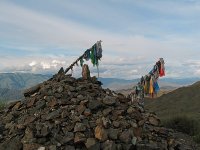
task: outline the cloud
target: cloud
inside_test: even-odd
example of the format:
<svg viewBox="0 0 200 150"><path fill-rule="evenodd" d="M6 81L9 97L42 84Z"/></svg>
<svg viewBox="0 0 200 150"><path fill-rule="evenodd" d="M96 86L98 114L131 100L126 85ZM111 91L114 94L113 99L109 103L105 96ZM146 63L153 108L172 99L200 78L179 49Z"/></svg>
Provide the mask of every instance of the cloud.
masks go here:
<svg viewBox="0 0 200 150"><path fill-rule="evenodd" d="M103 77L135 78L145 74L150 70L158 58L163 57L166 61L166 70L168 76L181 76L194 74L199 69L199 65L194 62L186 62L186 60L195 59L198 61L199 48L198 39L200 38L198 28L200 23L197 18L199 17L199 3L196 1L185 1L181 2L167 1L158 1L154 0L150 3L145 1L132 1L128 0L124 1L119 0L99 1L81 1L77 2L61 0L59 3L51 0L48 2L48 6L44 5L47 1L41 1L37 0L36 2L24 1L0 1L0 49L2 60L0 71L29 71L35 73L54 73L62 66L68 66L73 60L84 52L88 48L89 48L99 39L103 40L103 56L100 68L100 72ZM74 73L78 72L77 75L80 75L80 66L78 70L75 68ZM92 73L96 74L96 69L91 66Z"/></svg>
<svg viewBox="0 0 200 150"><path fill-rule="evenodd" d="M82 22L77 22L72 20L68 18L57 17L52 15L48 15L36 12L11 3L1 3L0 15L0 21L13 26L16 28L15 34L9 33L17 39L18 43L32 43L31 49L29 45L23 44L19 47L27 51L38 51L42 49L38 48L34 48L33 44L38 46L35 47L44 47L48 45L53 46L57 46L62 47L67 49L78 50L82 50L82 48L86 48L90 47L93 43L102 38L104 47L107 50L111 53L129 53L137 55L146 54L144 53L150 51L150 55L156 55L158 50L165 51L169 55L172 50L181 51L186 48L180 45L183 44L188 47L195 43L195 41L191 43L187 38L179 37L173 38L169 37L164 41L147 37L138 33L131 35L123 34L116 32L107 31L102 28L91 26L86 25ZM14 44L15 48L20 46L18 44ZM130 26L124 25L125 29ZM18 32L17 28L23 29ZM106 18L101 20L106 22ZM114 10L110 10L112 14ZM129 19L124 21L126 22L130 20ZM144 30L141 27L140 31ZM97 16L96 12L93 13ZM74 3L68 3L71 5ZM150 28L146 28L150 30ZM108 10L105 11L108 12Z"/></svg>

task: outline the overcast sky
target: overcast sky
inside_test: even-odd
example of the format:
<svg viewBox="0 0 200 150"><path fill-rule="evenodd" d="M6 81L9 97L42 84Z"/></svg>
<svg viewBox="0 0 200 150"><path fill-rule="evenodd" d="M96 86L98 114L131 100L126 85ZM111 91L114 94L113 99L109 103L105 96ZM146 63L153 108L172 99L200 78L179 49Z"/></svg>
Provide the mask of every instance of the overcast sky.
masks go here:
<svg viewBox="0 0 200 150"><path fill-rule="evenodd" d="M97 40L102 40L103 57L99 67L101 77L114 77L128 79L132 79L137 78L148 73L159 58L163 57L166 64L166 77L176 77L180 78L187 77L196 77L200 75L200 1L196 0L0 0L0 72L17 72L48 73L56 73L62 65L65 69L71 63L87 49L91 47ZM73 72L76 77L80 72L80 67L76 67ZM90 65L91 71L93 75L97 75L96 69Z"/></svg>

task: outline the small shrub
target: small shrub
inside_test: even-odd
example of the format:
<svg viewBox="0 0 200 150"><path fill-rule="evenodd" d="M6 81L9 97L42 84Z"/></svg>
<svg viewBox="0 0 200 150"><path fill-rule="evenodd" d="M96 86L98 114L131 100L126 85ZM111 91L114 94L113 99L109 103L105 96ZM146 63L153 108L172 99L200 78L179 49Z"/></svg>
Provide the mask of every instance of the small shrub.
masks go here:
<svg viewBox="0 0 200 150"><path fill-rule="evenodd" d="M187 117L185 116L177 116L179 117L175 117L170 119L166 121L165 120L164 126L169 127L167 128L171 128L177 131L185 133L192 136L198 134L200 131L200 129L198 121L195 120Z"/></svg>

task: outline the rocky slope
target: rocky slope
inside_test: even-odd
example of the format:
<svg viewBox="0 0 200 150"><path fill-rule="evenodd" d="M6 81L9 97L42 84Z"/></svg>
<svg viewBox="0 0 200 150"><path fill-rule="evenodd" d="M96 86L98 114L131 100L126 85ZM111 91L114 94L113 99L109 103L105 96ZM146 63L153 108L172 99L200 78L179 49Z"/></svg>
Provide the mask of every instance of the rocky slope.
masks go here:
<svg viewBox="0 0 200 150"><path fill-rule="evenodd" d="M128 99L121 94L117 94L108 89L103 89L98 81L94 77L89 80L76 79L61 73L56 75L52 78L28 90L24 94L26 100L14 102L9 104L6 109L0 112L0 150L76 150L86 149L95 150L126 150L130 149L141 150L159 150L192 149L192 147L184 144L184 141L178 140L173 136L173 131L159 126L160 121L155 114L147 112L136 104L131 104L129 99Z"/></svg>

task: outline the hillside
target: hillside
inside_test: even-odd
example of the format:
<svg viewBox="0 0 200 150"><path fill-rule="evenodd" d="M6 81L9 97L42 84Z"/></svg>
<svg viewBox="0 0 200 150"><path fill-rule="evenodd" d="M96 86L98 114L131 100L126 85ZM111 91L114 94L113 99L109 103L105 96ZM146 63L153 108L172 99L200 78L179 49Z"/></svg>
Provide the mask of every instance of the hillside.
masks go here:
<svg viewBox="0 0 200 150"><path fill-rule="evenodd" d="M5 89L25 89L35 85L48 79L52 76L48 75L34 74L28 73L1 73L0 76L0 88Z"/></svg>
<svg viewBox="0 0 200 150"><path fill-rule="evenodd" d="M0 100L17 100L22 98L23 97L22 92L22 90L12 89L2 88L4 89L0 88Z"/></svg>
<svg viewBox="0 0 200 150"><path fill-rule="evenodd" d="M23 98L23 97L22 93L24 89L28 88L44 81L50 78L52 76L48 75L35 74L27 73L1 73L0 76L0 100L17 100Z"/></svg>
<svg viewBox="0 0 200 150"><path fill-rule="evenodd" d="M160 97L156 99L150 99L146 100L146 108L152 111L155 111L158 116L163 120L168 119L175 116L184 116L184 115L199 121L200 123L200 108L199 110L200 102L200 81L199 81L190 86L184 87L182 87Z"/></svg>

